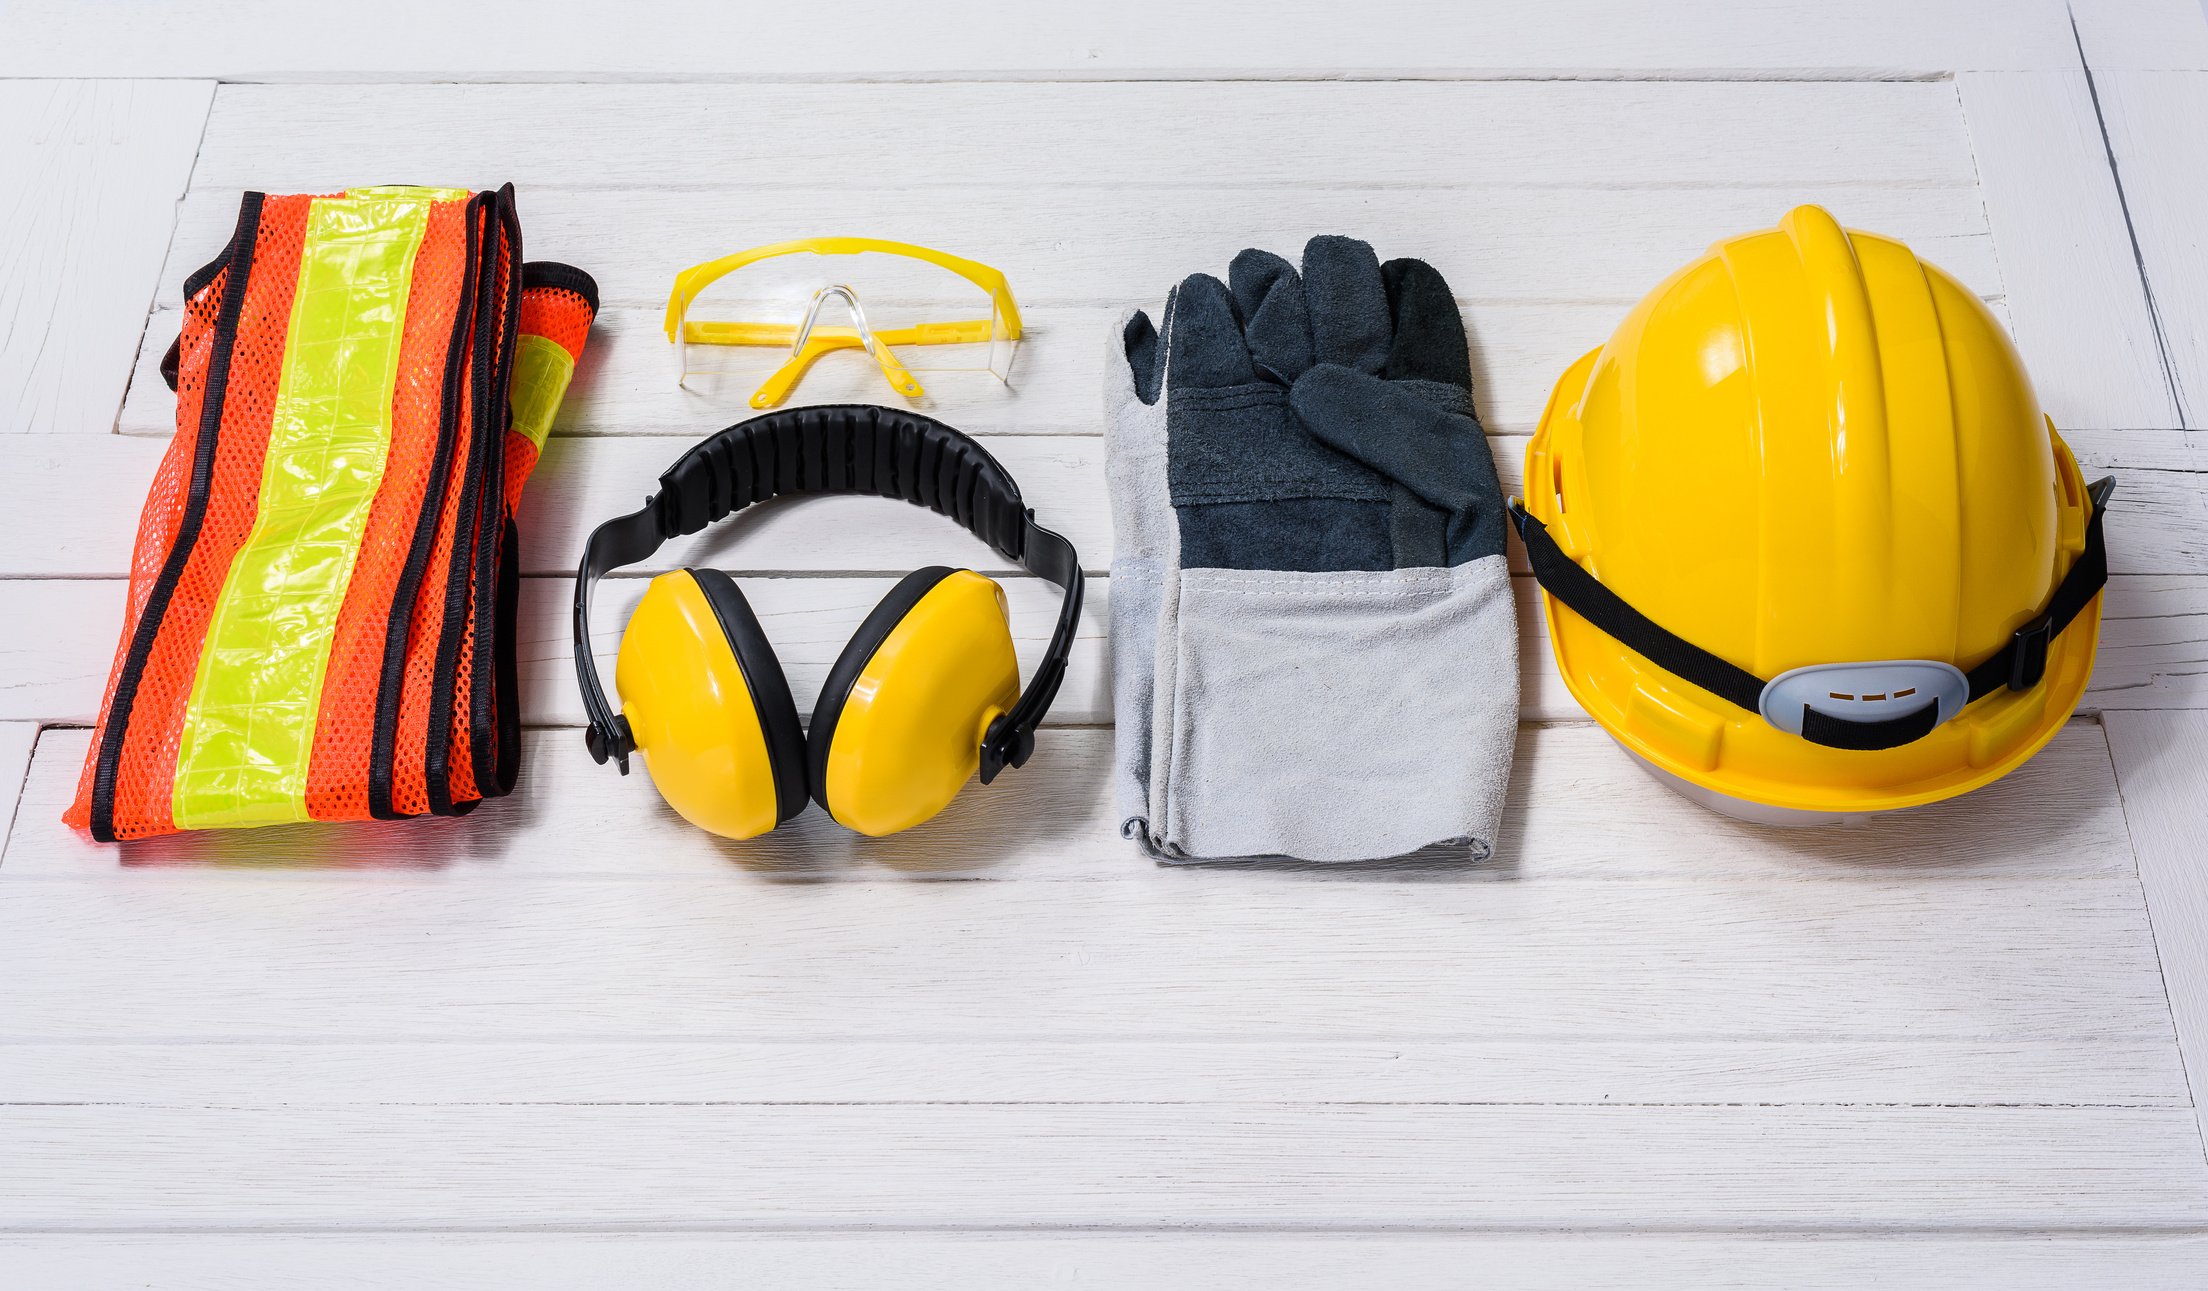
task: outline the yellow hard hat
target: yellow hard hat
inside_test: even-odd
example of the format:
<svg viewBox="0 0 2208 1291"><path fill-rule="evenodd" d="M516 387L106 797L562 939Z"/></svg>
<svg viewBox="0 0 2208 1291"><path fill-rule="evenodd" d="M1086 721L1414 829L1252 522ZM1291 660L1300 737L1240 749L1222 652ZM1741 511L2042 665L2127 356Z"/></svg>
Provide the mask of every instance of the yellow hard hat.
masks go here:
<svg viewBox="0 0 2208 1291"><path fill-rule="evenodd" d="M2003 327L1970 290L1893 239L1842 229L1824 209L1804 205L1771 228L1724 240L1661 284L1631 312L1608 341L1561 377L1527 454L1527 499L1512 512L1543 590L1551 641L1564 681L1589 714L1663 779L1714 808L1754 819L1804 821L1899 808L1955 796L1993 781L2037 752L2075 709L2091 675L2106 568L2099 523L2112 480L2089 486L2038 401Z"/></svg>

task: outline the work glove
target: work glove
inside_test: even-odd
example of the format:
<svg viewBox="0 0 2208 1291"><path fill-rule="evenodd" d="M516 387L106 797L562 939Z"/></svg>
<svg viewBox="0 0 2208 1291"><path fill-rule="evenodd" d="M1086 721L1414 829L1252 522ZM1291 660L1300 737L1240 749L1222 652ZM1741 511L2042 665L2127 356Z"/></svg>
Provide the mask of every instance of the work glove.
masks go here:
<svg viewBox="0 0 2208 1291"><path fill-rule="evenodd" d="M1319 861L1390 859L1432 849L1476 859L1491 852L1515 734L1517 701L1515 621L1503 551L1503 508L1492 460L1472 406L1466 336L1447 284L1421 260L1378 262L1370 247L1352 239L1321 236L1307 245L1302 269L1255 249L1235 258L1227 281L1192 275L1169 298L1162 332L1139 312L1123 320L1107 367L1108 457L1116 525L1113 602L1115 708L1119 726L1114 778L1125 832L1161 859L1176 861L1280 856Z"/></svg>

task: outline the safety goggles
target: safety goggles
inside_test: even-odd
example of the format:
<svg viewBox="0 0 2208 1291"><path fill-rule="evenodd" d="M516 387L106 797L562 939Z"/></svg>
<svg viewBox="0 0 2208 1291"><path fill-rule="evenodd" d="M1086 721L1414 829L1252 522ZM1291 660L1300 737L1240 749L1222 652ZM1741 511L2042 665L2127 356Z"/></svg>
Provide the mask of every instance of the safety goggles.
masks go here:
<svg viewBox="0 0 2208 1291"><path fill-rule="evenodd" d="M676 276L664 320L683 388L709 394L751 388L749 406L762 410L779 406L822 357L845 349L863 353L897 393L915 401L928 393L920 377L956 373L986 373L1006 383L1022 329L1019 311L1003 273L987 265L914 244L868 238L828 237L786 241L742 251L686 269Z"/></svg>

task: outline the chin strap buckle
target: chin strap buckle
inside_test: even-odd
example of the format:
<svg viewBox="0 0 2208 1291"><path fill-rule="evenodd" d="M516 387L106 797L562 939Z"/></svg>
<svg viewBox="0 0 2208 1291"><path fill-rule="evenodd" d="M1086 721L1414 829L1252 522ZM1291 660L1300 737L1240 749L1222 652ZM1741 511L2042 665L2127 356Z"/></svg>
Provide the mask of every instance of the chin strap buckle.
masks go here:
<svg viewBox="0 0 2208 1291"><path fill-rule="evenodd" d="M2010 648L2013 652L2007 685L2011 691L2025 691L2037 686L2044 677L2050 645L2054 634L2054 622L2052 613L2044 613L2014 632Z"/></svg>

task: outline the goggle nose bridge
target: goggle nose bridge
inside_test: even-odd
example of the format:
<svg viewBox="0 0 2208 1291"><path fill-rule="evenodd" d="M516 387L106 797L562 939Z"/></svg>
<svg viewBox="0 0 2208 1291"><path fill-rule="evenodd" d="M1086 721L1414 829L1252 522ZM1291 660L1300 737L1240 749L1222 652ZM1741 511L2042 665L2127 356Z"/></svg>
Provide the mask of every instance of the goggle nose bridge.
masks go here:
<svg viewBox="0 0 2208 1291"><path fill-rule="evenodd" d="M870 355L878 356L882 345L868 324L864 310L854 289L848 285L839 283L822 286L814 292L790 347L792 359L802 355L818 321L821 310L830 298L842 298L851 317L853 327L862 345Z"/></svg>
<svg viewBox="0 0 2208 1291"><path fill-rule="evenodd" d="M815 361L830 351L851 348L853 342L870 356L892 387L908 397L918 398L926 392L891 348L870 327L855 289L846 284L831 284L815 289L801 323L795 333L788 357L749 400L754 408L778 407ZM852 337L830 334L814 339L820 313L829 299L842 298L851 317Z"/></svg>

